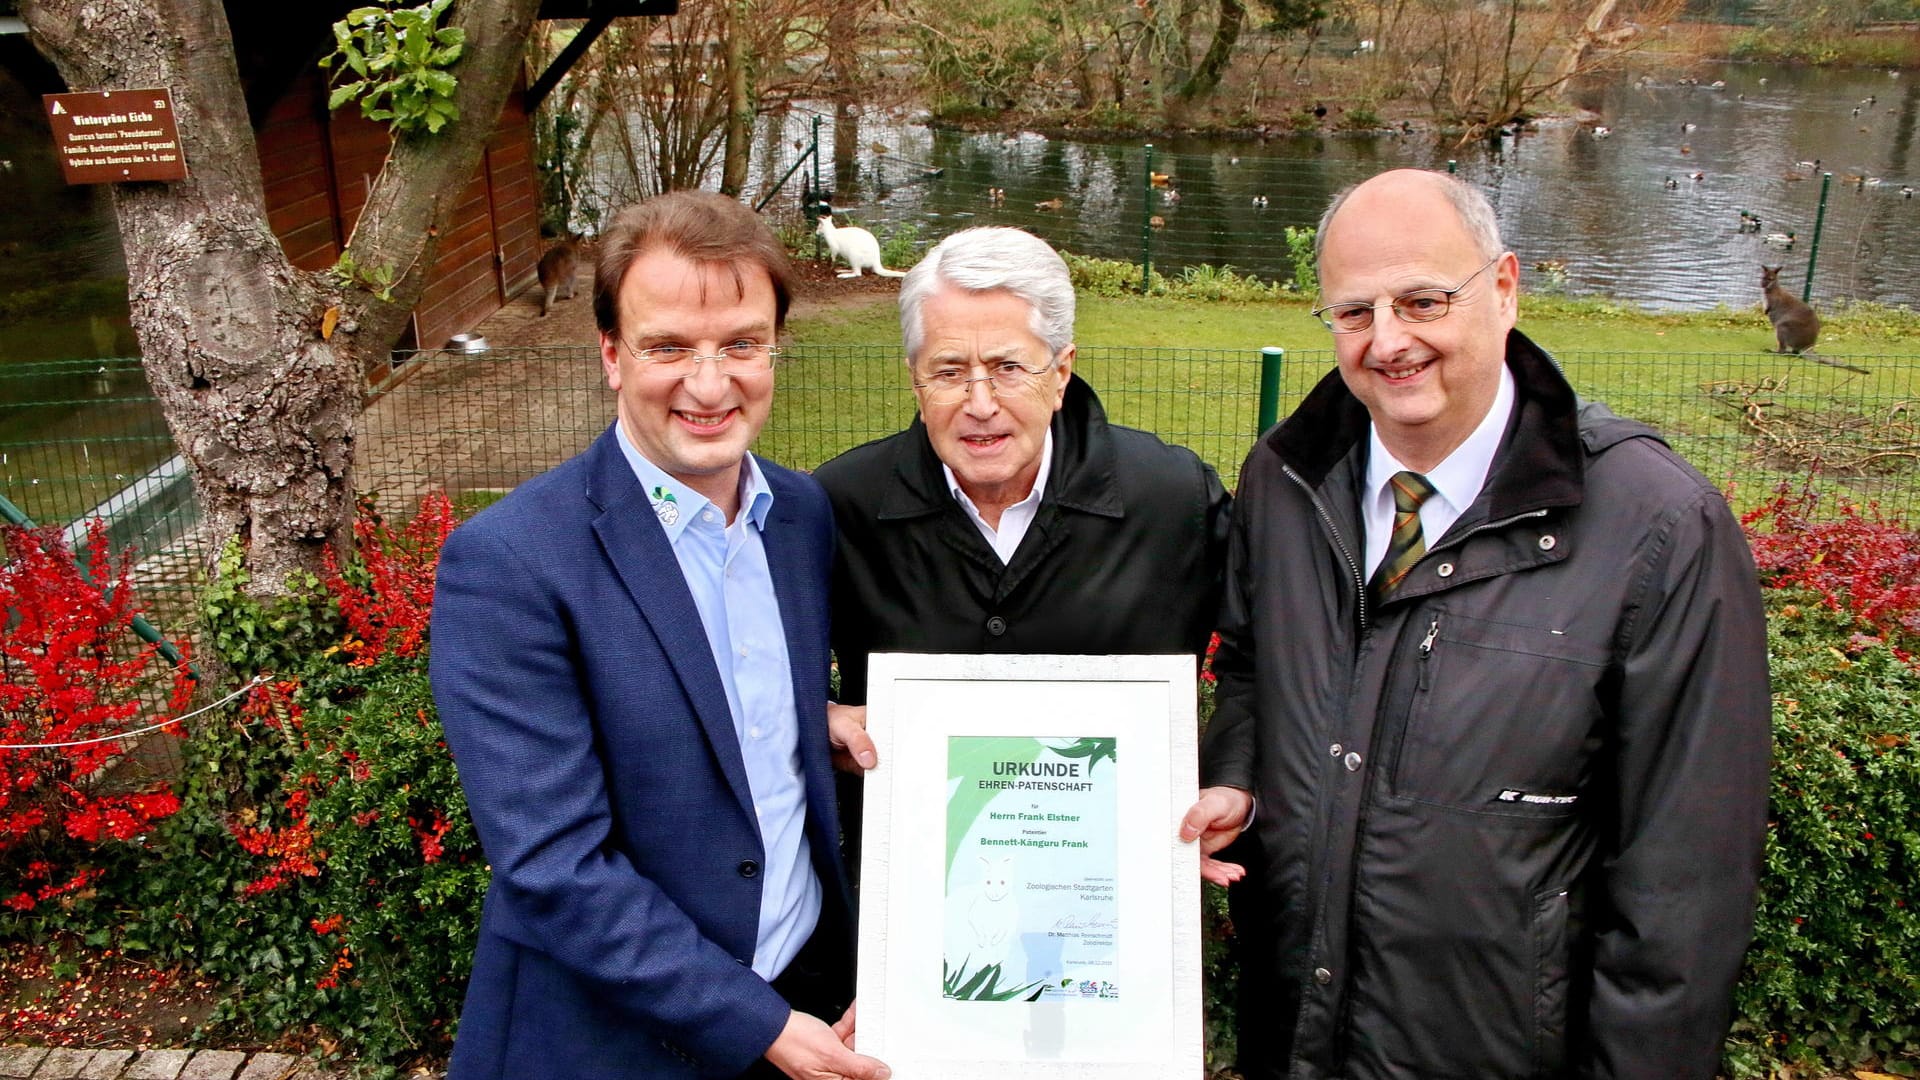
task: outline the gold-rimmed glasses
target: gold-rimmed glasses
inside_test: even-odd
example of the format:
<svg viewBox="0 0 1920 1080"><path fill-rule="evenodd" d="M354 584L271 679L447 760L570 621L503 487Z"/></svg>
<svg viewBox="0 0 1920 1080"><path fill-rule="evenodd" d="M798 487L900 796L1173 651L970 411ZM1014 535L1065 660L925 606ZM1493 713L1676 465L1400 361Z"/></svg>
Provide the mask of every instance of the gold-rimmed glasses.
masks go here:
<svg viewBox="0 0 1920 1080"><path fill-rule="evenodd" d="M1457 285L1449 289L1425 289L1412 291L1395 297L1386 305L1375 305L1357 302L1326 305L1313 309L1311 313L1336 335L1361 332L1372 328L1376 309L1388 306L1401 321L1416 324L1438 320L1448 313L1455 295L1499 260L1503 254L1493 257Z"/></svg>
<svg viewBox="0 0 1920 1080"><path fill-rule="evenodd" d="M705 361L715 361L722 373L731 377L742 378L758 376L769 372L780 350L770 345L750 342L737 342L708 355L692 348L680 346L665 346L643 349L628 348L635 358L646 364L645 373L663 379L685 379L694 375Z"/></svg>

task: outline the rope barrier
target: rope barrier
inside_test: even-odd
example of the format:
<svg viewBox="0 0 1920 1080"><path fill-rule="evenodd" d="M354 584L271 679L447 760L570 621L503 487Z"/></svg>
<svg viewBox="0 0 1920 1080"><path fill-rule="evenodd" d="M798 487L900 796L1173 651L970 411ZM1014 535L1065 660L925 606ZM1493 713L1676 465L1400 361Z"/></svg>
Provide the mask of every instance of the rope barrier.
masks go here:
<svg viewBox="0 0 1920 1080"><path fill-rule="evenodd" d="M265 676L257 676L220 700L188 713L145 727L117 734L67 742L24 744L0 743L0 750L26 750L68 748L98 744L132 738L178 724L223 706L266 682Z"/></svg>

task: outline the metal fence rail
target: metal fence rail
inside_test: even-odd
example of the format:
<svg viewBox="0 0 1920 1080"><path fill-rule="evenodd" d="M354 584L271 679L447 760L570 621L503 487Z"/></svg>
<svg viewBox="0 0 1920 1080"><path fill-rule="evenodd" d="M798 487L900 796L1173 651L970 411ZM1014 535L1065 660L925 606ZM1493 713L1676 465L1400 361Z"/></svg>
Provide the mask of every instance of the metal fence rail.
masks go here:
<svg viewBox="0 0 1920 1080"><path fill-rule="evenodd" d="M1558 356L1576 390L1655 426L1714 482L1733 487L1742 506L1756 503L1781 482L1796 483L1817 469L1823 488L1912 520L1920 519L1920 356L1849 356L1868 376L1774 355L1568 352ZM116 543L133 545L142 557L140 583L163 631L180 634L213 553L213 541L200 530L184 472L134 361L115 361L0 369L0 494L41 522L65 526L94 513L109 518ZM405 362L406 378L367 406L360 421L356 482L390 514L406 515L428 490L446 490L458 505L478 506L582 450L611 420L612 404L593 348L505 349L477 356L425 351ZM1195 449L1232 486L1258 428L1261 350L1083 347L1075 368L1097 389L1112 419ZM808 470L847 448L896 432L911 420L916 406L895 345L796 348L782 362L774 413L755 450L780 463ZM1335 363L1325 348L1286 351L1279 375L1280 412L1283 416Z"/></svg>

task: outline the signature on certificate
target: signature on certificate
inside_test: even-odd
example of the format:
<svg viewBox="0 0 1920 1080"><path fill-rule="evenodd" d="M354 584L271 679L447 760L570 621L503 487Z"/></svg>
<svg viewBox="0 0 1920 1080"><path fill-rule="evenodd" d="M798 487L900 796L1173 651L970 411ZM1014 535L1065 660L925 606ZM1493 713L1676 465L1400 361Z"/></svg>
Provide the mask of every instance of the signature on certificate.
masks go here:
<svg viewBox="0 0 1920 1080"><path fill-rule="evenodd" d="M1069 914L1058 919L1050 929L1056 931L1071 930L1076 931L1099 930L1116 930L1118 926L1117 916L1108 915L1087 915Z"/></svg>

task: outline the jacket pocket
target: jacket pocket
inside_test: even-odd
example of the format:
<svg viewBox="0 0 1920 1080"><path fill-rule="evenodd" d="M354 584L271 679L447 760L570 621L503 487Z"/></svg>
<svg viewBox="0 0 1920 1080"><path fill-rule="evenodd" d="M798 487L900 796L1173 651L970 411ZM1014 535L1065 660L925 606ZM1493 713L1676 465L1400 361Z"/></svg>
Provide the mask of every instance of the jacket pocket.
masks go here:
<svg viewBox="0 0 1920 1080"><path fill-rule="evenodd" d="M1515 817L1560 817L1575 814L1601 738L1601 685L1610 656L1606 646L1560 630L1482 618L1442 609L1409 625L1408 634L1419 633L1416 646L1403 652L1412 686L1396 719L1391 741L1390 784L1395 796L1478 812Z"/></svg>
<svg viewBox="0 0 1920 1080"><path fill-rule="evenodd" d="M1532 928L1534 955L1534 998L1533 1075L1542 1078L1558 1077L1565 1066L1570 972L1569 891L1563 887L1534 897Z"/></svg>

